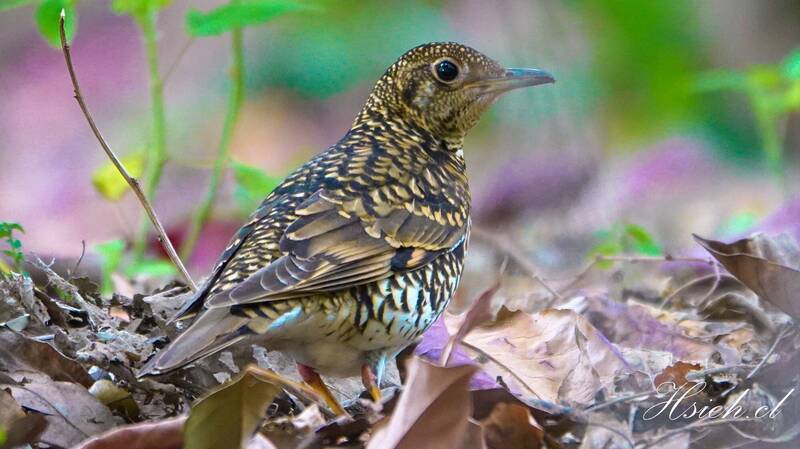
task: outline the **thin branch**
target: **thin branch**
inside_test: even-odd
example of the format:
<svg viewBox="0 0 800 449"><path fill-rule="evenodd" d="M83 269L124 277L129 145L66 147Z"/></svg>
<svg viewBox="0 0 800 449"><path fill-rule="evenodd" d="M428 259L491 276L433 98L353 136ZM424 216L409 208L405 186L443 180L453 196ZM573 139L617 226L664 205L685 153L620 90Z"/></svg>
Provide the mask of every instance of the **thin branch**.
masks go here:
<svg viewBox="0 0 800 449"><path fill-rule="evenodd" d="M196 285L178 256L154 210L143 193L137 180L131 176L122 163L108 145L96 125L83 99L73 65L69 46L66 41L65 30L65 13L63 9L59 21L59 29L63 53L74 90L74 96L80 107L92 131L106 154L134 192L157 232L161 243L165 251L184 279L187 284L194 292L198 289Z"/></svg>
<svg viewBox="0 0 800 449"><path fill-rule="evenodd" d="M703 297L703 299L697 303L701 304L708 300L713 293L718 287L722 277L719 267L719 264L715 263L713 265L714 269L714 273L701 276L690 280L676 289L662 300L659 306L659 309L663 309L667 303L668 303L682 292L694 286L710 279L715 279L711 286Z"/></svg>
<svg viewBox="0 0 800 449"><path fill-rule="evenodd" d="M642 263L655 263L678 262L701 263L711 265L717 263L710 258L674 256L667 254L663 256L653 256L631 255L627 254L619 255L605 255L599 254L565 286L559 289L560 293L564 294L577 285L587 276L589 272L599 264L605 262Z"/></svg>
<svg viewBox="0 0 800 449"><path fill-rule="evenodd" d="M758 372L764 365L774 352L780 342L785 336L788 332L791 326L784 326L779 332L770 348L760 361L752 370L747 376L746 379L750 379L755 376Z"/></svg>
<svg viewBox="0 0 800 449"><path fill-rule="evenodd" d="M149 74L149 81L152 116L152 133L150 147L147 152L147 156L144 179L145 187L144 191L148 198L153 199L156 193L167 157L166 148L166 124L163 94L163 84L159 68L156 25L157 13L149 9L137 19L144 37L147 63ZM134 243L134 256L137 261L143 258L146 247L147 237L149 229L146 220L143 220Z"/></svg>
<svg viewBox="0 0 800 449"><path fill-rule="evenodd" d="M651 391L638 393L622 396L600 403L594 404L590 406L585 409L586 412L593 412L613 405L630 401L634 401L638 399L642 399L647 398L654 396L658 397L662 395L655 391Z"/></svg>
<svg viewBox="0 0 800 449"><path fill-rule="evenodd" d="M162 85L166 86L171 76L195 40L195 37L191 37L184 45L181 49L178 54L173 61L162 77Z"/></svg>
<svg viewBox="0 0 800 449"><path fill-rule="evenodd" d="M691 381L698 381L702 380L707 376L721 373L740 372L750 370L756 365L752 364L735 364L733 365L726 365L699 371L689 371L685 376L686 380Z"/></svg>
<svg viewBox="0 0 800 449"><path fill-rule="evenodd" d="M507 255L516 263L527 272L527 274L549 292L555 300L563 300L563 296L549 285L545 280L538 275L536 266L515 247L509 244L507 241L480 229L473 229L472 234L475 238L484 242Z"/></svg>
<svg viewBox="0 0 800 449"><path fill-rule="evenodd" d="M187 236L181 246L180 251L182 258L188 260L194 249L202 229L210 217L217 197L222 177L229 163L232 138L239 118L244 94L245 78L243 42L243 29L235 28L231 31L232 43L232 53L233 57L230 72L230 93L226 115L217 155L206 195L202 203L193 216Z"/></svg>
<svg viewBox="0 0 800 449"><path fill-rule="evenodd" d="M52 270L51 266L45 263L37 256L34 262L35 266L41 270L48 279L48 283L60 290L69 295L69 298L64 298L69 302L73 302L79 307L86 312L89 324L93 330L97 330L103 322L107 320L108 316L104 311L94 304L83 297L77 287L63 279L63 278Z"/></svg>
<svg viewBox="0 0 800 449"><path fill-rule="evenodd" d="M86 242L85 240L81 240L82 249L81 253L74 266L72 269L71 274L68 270L68 275L72 277L72 274L77 273L77 271L84 258L86 251Z"/></svg>
<svg viewBox="0 0 800 449"><path fill-rule="evenodd" d="M660 443L676 435L694 430L721 425L742 422L753 422L758 420L752 418L733 418L729 419L721 419L710 421L700 421L694 422L686 426L668 431L651 440L643 442L643 446L637 446L637 449L644 449L655 446Z"/></svg>

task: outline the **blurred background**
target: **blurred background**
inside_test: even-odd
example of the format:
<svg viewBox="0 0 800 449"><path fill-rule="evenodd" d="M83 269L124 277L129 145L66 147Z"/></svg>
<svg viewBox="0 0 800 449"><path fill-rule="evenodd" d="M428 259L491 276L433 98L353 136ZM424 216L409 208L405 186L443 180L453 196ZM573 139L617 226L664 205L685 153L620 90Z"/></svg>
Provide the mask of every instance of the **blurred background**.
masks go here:
<svg viewBox="0 0 800 449"><path fill-rule="evenodd" d="M581 265L592 252L695 253L691 232L726 240L757 230L800 232L800 204L792 201L797 190L800 94L800 2L740 0L668 1L612 0L393 1L315 1L310 9L292 10L244 30L245 94L230 148L233 165L223 171L219 197L188 264L192 274L205 276L230 237L273 183L344 135L376 79L405 49L434 40L455 40L472 46L506 65L543 68L556 75L557 84L512 93L502 98L468 138L465 147L473 195L476 227L512 239L546 272ZM42 7L34 2L4 0L0 14L0 221L19 223L26 231L17 235L24 249L48 257L74 260L84 251L131 264L129 252L143 221L140 206L115 175L75 103L61 52L40 35ZM211 11L223 2L175 0L154 13L159 72L163 78L167 162L152 203L179 246L208 187L223 128L230 87L231 34L193 37L186 31L189 10ZM149 69L141 23L124 12L126 2L117 0L112 11L109 2L80 1L71 52L87 103L111 147L139 174L153 143ZM152 236L144 259L162 257ZM45 0L48 8L75 2Z"/></svg>

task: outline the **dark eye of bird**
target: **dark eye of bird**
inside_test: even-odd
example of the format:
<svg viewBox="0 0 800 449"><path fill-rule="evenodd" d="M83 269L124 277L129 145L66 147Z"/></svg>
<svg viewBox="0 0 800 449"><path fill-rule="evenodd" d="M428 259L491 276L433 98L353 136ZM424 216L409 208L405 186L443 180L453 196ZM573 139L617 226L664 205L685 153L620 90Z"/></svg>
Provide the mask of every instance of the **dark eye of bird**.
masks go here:
<svg viewBox="0 0 800 449"><path fill-rule="evenodd" d="M459 69L457 65L453 62L448 60L443 60L436 64L435 69L435 73L438 79L444 82L451 82L457 78L459 74Z"/></svg>

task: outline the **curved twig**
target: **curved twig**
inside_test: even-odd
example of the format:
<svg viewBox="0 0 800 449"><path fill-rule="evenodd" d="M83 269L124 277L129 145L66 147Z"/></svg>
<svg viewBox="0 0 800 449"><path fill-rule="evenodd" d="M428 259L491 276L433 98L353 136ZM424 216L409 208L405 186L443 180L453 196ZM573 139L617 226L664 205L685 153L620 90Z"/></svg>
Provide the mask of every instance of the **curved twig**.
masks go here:
<svg viewBox="0 0 800 449"><path fill-rule="evenodd" d="M74 96L80 107L92 131L106 154L135 194L153 225L163 248L187 284L195 292L197 287L176 252L153 208L144 194L137 179L131 176L122 163L108 145L96 125L82 96L72 61L69 44L67 44L65 32L65 13L63 9L59 21L59 30L62 48L74 91Z"/></svg>

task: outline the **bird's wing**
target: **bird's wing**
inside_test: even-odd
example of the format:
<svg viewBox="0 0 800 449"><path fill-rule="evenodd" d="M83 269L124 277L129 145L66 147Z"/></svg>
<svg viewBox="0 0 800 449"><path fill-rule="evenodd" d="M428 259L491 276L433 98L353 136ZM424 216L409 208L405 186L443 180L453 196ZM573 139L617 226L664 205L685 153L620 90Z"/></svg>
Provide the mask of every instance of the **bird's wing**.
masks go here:
<svg viewBox="0 0 800 449"><path fill-rule="evenodd" d="M294 211L297 217L285 230L280 240L281 256L251 275L237 286L210 296L205 307L213 308L306 296L313 293L334 291L386 278L393 272L412 270L425 264L440 254L453 248L465 237L466 223L451 223L439 214L432 213L430 207L418 207L414 201L390 203L383 201L371 201L369 194L353 198L343 197L320 189Z"/></svg>

